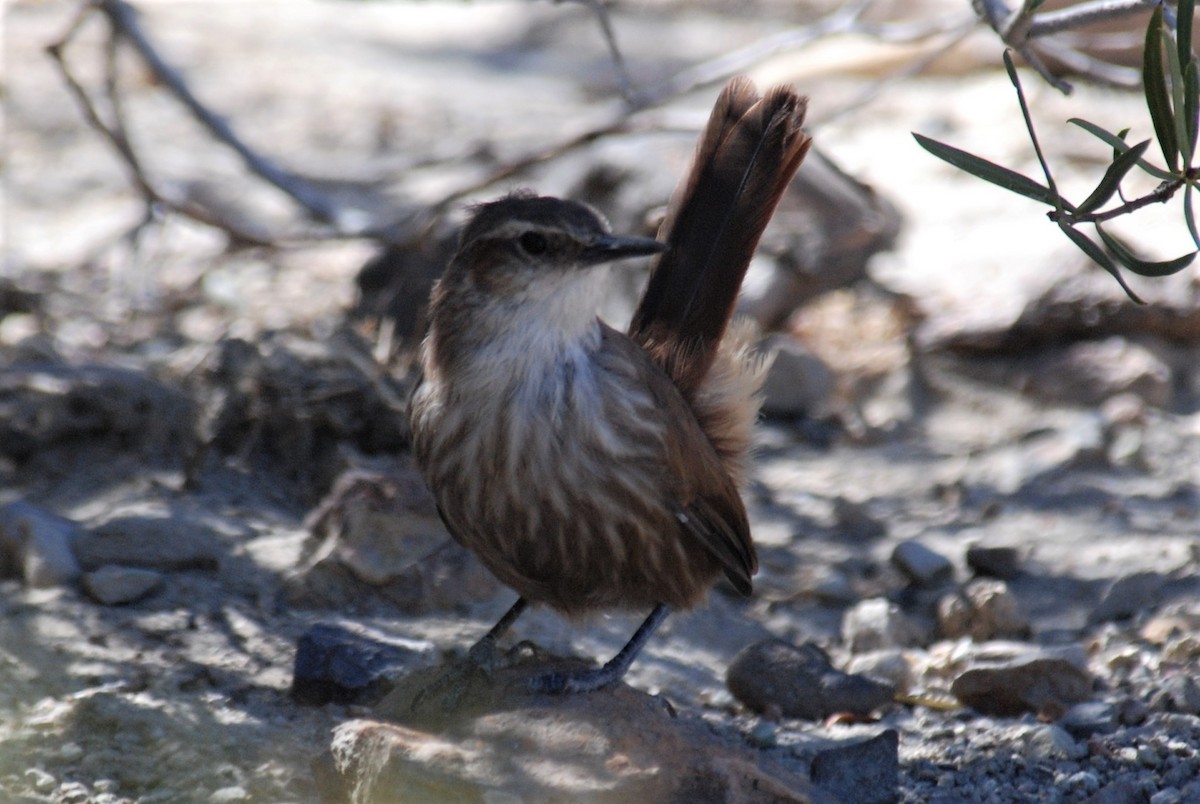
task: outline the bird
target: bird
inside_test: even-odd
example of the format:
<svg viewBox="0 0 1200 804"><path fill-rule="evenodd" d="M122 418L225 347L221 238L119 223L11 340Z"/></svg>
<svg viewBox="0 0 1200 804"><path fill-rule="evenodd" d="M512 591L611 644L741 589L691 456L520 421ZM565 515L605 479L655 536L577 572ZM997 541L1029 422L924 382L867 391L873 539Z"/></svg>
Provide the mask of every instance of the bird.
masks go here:
<svg viewBox="0 0 1200 804"><path fill-rule="evenodd" d="M742 594L750 594L758 562L740 492L765 369L751 328L731 319L743 277L765 226L812 143L803 127L808 99L782 84L761 95L750 80L739 76L725 85L701 134L689 173L673 194L657 238L614 235L602 215L583 203L520 191L474 207L460 235L458 249L432 291L419 373L409 406L413 453L450 534L520 597L468 655L484 657L530 604L546 605L572 618L607 610L650 611L646 619L618 654L602 666L540 673L527 682L533 692L578 694L617 683L670 611L694 608L722 575ZM610 263L620 260L653 256L646 287L626 331L613 328L595 315Z"/></svg>

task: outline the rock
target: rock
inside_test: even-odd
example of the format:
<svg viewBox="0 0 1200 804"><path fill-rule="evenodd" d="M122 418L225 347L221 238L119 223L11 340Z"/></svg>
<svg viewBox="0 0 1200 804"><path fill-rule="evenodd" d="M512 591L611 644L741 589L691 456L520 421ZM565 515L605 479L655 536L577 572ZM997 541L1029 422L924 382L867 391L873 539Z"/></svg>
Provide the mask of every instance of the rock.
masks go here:
<svg viewBox="0 0 1200 804"><path fill-rule="evenodd" d="M217 789L209 795L208 800L214 804L225 804L235 802L251 801L251 797L248 791L244 788L238 785Z"/></svg>
<svg viewBox="0 0 1200 804"><path fill-rule="evenodd" d="M937 613L939 632L943 638L952 639L967 636L978 642L998 639L1027 637L1031 632L1031 624L1029 618L1003 581L990 579L977 579L968 583L960 591L946 595L938 602Z"/></svg>
<svg viewBox="0 0 1200 804"><path fill-rule="evenodd" d="M1141 785L1132 778L1119 778L1102 787L1093 795L1086 800L1085 804L1141 804L1150 800L1145 793Z"/></svg>
<svg viewBox="0 0 1200 804"><path fill-rule="evenodd" d="M892 554L891 561L914 585L924 587L937 586L953 579L954 566L950 560L930 549L918 541L908 540L897 545Z"/></svg>
<svg viewBox="0 0 1200 804"><path fill-rule="evenodd" d="M1118 723L1117 719L1118 713L1117 707L1110 703L1097 701L1080 703L1072 706L1058 722L1058 725L1076 739L1084 739L1095 734L1107 734L1117 728Z"/></svg>
<svg viewBox="0 0 1200 804"><path fill-rule="evenodd" d="M848 674L835 669L826 654L814 644L809 643L798 647L782 640L772 639L756 643L743 650L729 665L726 676L727 687L736 699L753 711L761 713L777 710L782 716L813 720L820 720L836 713L848 713L863 717L894 699L894 686L861 676Z"/></svg>
<svg viewBox="0 0 1200 804"><path fill-rule="evenodd" d="M964 291L976 300L978 311L965 311L958 307L935 308L918 333L918 341L925 347L968 353L1019 354L1040 346L1119 335L1143 338L1152 336L1179 342L1200 341L1200 314L1195 303L1192 272L1186 271L1139 285L1138 292L1147 303L1143 305L1132 301L1110 276L1086 260L1073 257L1067 261L1059 260L1041 270L1046 278L1021 284L1018 297L999 299L982 287ZM919 288L900 288L919 298L924 298ZM979 283L990 281L981 277Z"/></svg>
<svg viewBox="0 0 1200 804"><path fill-rule="evenodd" d="M1015 444L1007 444L984 452L970 463L963 477L967 483L991 486L997 494L1014 495L1034 489L1047 478L1065 470L1087 467L1097 468L1106 466L1107 448L1102 417L1091 410L1061 418L1056 426L1031 430Z"/></svg>
<svg viewBox="0 0 1200 804"><path fill-rule="evenodd" d="M1121 337L1110 337L1099 341L1081 341L1037 359L1031 367L1025 389L1045 400L1098 408L1106 399L1122 394L1132 394L1154 408L1169 406L1172 395L1172 373L1170 367L1149 348Z"/></svg>
<svg viewBox="0 0 1200 804"><path fill-rule="evenodd" d="M886 648L917 646L928 643L928 634L913 620L901 611L897 605L883 598L874 598L862 601L845 612L842 623L842 638L852 652L858 653Z"/></svg>
<svg viewBox="0 0 1200 804"><path fill-rule="evenodd" d="M70 584L79 577L81 570L71 547L84 533L83 527L74 522L25 501L16 501L0 506L0 577L17 574L26 585L35 588L45 588Z"/></svg>
<svg viewBox="0 0 1200 804"><path fill-rule="evenodd" d="M130 567L138 567L168 572L184 570L217 570L223 550L213 527L189 512L146 504L135 509L118 511L82 535L75 543L74 552L80 564L89 570L112 564Z"/></svg>
<svg viewBox="0 0 1200 804"><path fill-rule="evenodd" d="M1185 674L1169 676L1161 685L1159 689L1150 700L1150 708L1160 711L1177 712L1200 716L1200 685L1192 676Z"/></svg>
<svg viewBox="0 0 1200 804"><path fill-rule="evenodd" d="M1200 613L1184 612L1158 614L1150 618L1139 629L1140 638L1157 645L1164 645L1171 640L1177 637L1192 634L1200 634Z"/></svg>
<svg viewBox="0 0 1200 804"><path fill-rule="evenodd" d="M375 599L396 605L409 615L450 609L489 598L500 592L500 584L467 549L450 540L421 477L414 471L388 474L355 470L344 475L309 518L310 539L302 567L285 581L285 597L291 605L309 608L353 609Z"/></svg>
<svg viewBox="0 0 1200 804"><path fill-rule="evenodd" d="M846 539L858 542L870 541L884 537L887 532L886 524L870 514L863 502L856 502L839 495L833 500L833 511L836 528Z"/></svg>
<svg viewBox="0 0 1200 804"><path fill-rule="evenodd" d="M358 625L320 623L309 628L298 640L291 690L292 698L302 704L320 706L328 703L373 705L391 690L399 676L412 670L415 663L426 662L435 651L431 643L390 637Z"/></svg>
<svg viewBox="0 0 1200 804"><path fill-rule="evenodd" d="M94 600L105 605L116 605L134 602L148 596L158 590L163 585L163 577L161 573L147 569L114 565L106 565L84 575L82 582L85 592Z"/></svg>
<svg viewBox="0 0 1200 804"><path fill-rule="evenodd" d="M1092 678L1071 662L1055 658L1040 658L1004 666L969 669L958 676L951 685L951 691L959 701L983 714L1005 717L1045 710L1054 714L1065 711L1070 705L1088 700L1092 692Z"/></svg>
<svg viewBox="0 0 1200 804"><path fill-rule="evenodd" d="M907 651L897 648L887 648L879 650L852 655L846 666L846 672L855 675L862 675L887 682L899 691L906 691L912 686L914 678L914 668Z"/></svg>
<svg viewBox="0 0 1200 804"><path fill-rule="evenodd" d="M888 804L897 800L899 779L898 734L895 729L888 729L872 739L820 751L813 759L811 774L813 782L843 800L866 804Z"/></svg>
<svg viewBox="0 0 1200 804"><path fill-rule="evenodd" d="M783 335L772 335L764 345L764 350L773 357L763 385L763 410L766 415L785 418L811 417L817 415L827 404L836 386L836 375L826 363L793 338Z"/></svg>
<svg viewBox="0 0 1200 804"><path fill-rule="evenodd" d="M998 578L1002 580L1011 580L1019 575L1021 571L1019 551L1013 547L989 547L978 545L971 545L966 552L966 563L977 575Z"/></svg>
<svg viewBox="0 0 1200 804"><path fill-rule="evenodd" d="M757 749L715 735L702 719L675 714L663 701L622 685L584 695L544 696L526 692L530 675L547 669L546 658L525 658L485 674L461 675L452 696L424 695L448 672L445 667L430 668L407 677L377 708L375 720L353 720L336 727L330 750L315 766L319 791L324 801L393 802L402 790L404 800L647 801L768 800L782 802L833 802L834 798Z"/></svg>
<svg viewBox="0 0 1200 804"><path fill-rule="evenodd" d="M1161 591L1168 578L1156 572L1140 572L1120 577L1113 581L1105 591L1096 607L1088 617L1091 624L1127 619L1142 611L1153 608L1158 603Z"/></svg>
<svg viewBox="0 0 1200 804"><path fill-rule="evenodd" d="M1036 761L1073 760L1081 759L1089 753L1087 747L1076 740L1064 729L1053 724L1039 724L1022 731L1018 742L1023 748L1024 757Z"/></svg>

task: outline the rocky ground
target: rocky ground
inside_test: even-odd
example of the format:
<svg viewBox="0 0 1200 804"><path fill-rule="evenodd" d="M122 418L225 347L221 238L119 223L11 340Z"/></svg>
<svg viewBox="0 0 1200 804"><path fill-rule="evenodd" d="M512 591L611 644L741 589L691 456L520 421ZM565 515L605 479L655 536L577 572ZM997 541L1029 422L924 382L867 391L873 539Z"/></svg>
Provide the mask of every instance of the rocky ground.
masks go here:
<svg viewBox="0 0 1200 804"><path fill-rule="evenodd" d="M447 539L407 460L403 409L412 341L440 234L388 248L310 224L197 125L130 51L118 59L128 136L163 196L196 204L273 246L232 243L227 231L147 209L121 164L83 117L42 48L65 32L77 3L11 2L5 9L5 245L0 294L0 800L25 802L415 800L728 800L1200 802L1200 273L1134 285L1150 304L1138 308L1043 220L1036 206L959 175L915 147L909 131L922 131L1032 174L1035 168L994 40L979 31L923 76L878 82L937 46L841 35L752 65L759 82L790 80L812 95L812 129L821 152L871 191L812 161L764 242L744 307L772 330L777 359L747 499L763 565L750 600L720 586L702 609L670 619L618 690L561 701L520 692L530 666L613 654L638 621L620 614L574 625L540 610L522 619L487 677L456 660L513 598ZM612 63L591 13L581 4L331 3L147 4L144 25L158 48L250 143L338 201L342 227L406 220L507 165L613 119L620 109ZM651 230L716 90L710 86L635 117L626 128L466 196L487 197L521 184L592 199L624 230ZM635 87L644 90L827 10L761 2L728 15L721 4L625 3L613 20ZM1067 99L1029 78L1027 86L1046 149L1068 193L1085 194L1108 155L1062 121L1073 116L1149 131L1138 97L1082 85ZM1128 232L1161 258L1186 250L1177 206L1154 211ZM67 54L82 84L102 94L105 24L93 17ZM873 18L926 19L963 10L931 4L876 8ZM634 273L620 276L608 310L627 310Z"/></svg>

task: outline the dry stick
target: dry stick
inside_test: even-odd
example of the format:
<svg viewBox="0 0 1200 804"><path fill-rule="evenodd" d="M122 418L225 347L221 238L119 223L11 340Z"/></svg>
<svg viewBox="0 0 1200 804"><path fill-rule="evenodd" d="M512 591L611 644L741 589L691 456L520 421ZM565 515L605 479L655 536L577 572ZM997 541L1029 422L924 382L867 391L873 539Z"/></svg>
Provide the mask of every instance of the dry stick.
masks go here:
<svg viewBox="0 0 1200 804"><path fill-rule="evenodd" d="M640 96L633 84L622 53L618 45L608 12L602 0L557 0L557 2L575 2L589 7L595 15L609 49L616 73L619 88L628 105L632 108L638 107L641 102Z"/></svg>
<svg viewBox="0 0 1200 804"><path fill-rule="evenodd" d="M272 245L272 243L230 221L219 218L205 208L185 199L173 198L154 186L142 168L140 161L127 138L104 121L87 92L75 78L66 62L63 52L64 48L77 33L86 14L91 8L90 4L82 9L83 13L73 21L62 39L47 46L46 50L55 62L68 89L79 105L87 122L107 140L127 167L131 180L148 204L147 218L153 218L152 208L155 204L174 211L228 233L234 241L250 245ZM134 229L145 225L145 220Z"/></svg>
<svg viewBox="0 0 1200 804"><path fill-rule="evenodd" d="M1056 47L1047 47L1048 43L1035 42L1038 38L1082 27L1096 22L1120 18L1143 11L1156 5L1160 0L1090 0L1072 7L1051 12L1035 13L1030 3L1026 3L1014 13L1002 0L973 0L972 4L978 16L992 28L1006 45L1017 51L1034 70L1053 86L1068 95L1073 90L1070 84L1052 74L1036 51L1048 51L1085 75L1125 86L1125 75L1114 81L1115 73L1105 67L1118 68L1087 56L1073 48L1060 44Z"/></svg>
<svg viewBox="0 0 1200 804"><path fill-rule="evenodd" d="M122 37L132 45L155 76L212 134L217 140L224 143L240 156L247 168L288 195L320 221L344 228L346 215L337 205L306 182L282 169L269 159L258 154L240 139L226 120L210 111L191 91L181 73L162 58L142 30L136 9L123 0L99 0L97 6L109 19L114 29L114 34Z"/></svg>

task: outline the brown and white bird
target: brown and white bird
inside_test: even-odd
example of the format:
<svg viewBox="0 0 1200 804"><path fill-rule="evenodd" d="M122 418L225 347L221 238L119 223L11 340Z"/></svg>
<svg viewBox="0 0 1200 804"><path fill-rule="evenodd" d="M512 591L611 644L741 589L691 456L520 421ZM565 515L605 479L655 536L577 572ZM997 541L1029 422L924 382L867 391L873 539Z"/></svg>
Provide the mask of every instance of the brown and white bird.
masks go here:
<svg viewBox="0 0 1200 804"><path fill-rule="evenodd" d="M478 207L462 232L458 250L433 292L420 381L411 400L414 453L451 533L521 598L473 651L491 647L529 603L546 604L570 616L610 608L652 610L640 629L616 657L600 669L537 676L530 687L545 692L588 691L617 681L670 609L693 608L722 573L742 593L749 594L757 560L739 490L763 373L747 329L728 326L743 277L763 230L811 143L802 127L807 101L788 87L776 87L761 98L748 79L735 79L722 91L701 137L690 174L676 191L658 240L615 236L595 210L567 200L518 193ZM598 267L616 259L659 254L628 332L619 332L595 317L596 304L607 273Z"/></svg>

